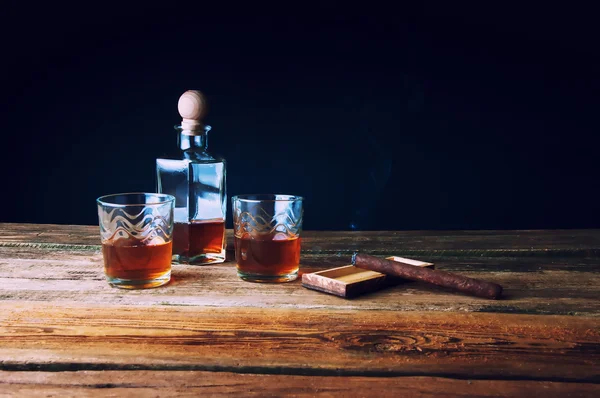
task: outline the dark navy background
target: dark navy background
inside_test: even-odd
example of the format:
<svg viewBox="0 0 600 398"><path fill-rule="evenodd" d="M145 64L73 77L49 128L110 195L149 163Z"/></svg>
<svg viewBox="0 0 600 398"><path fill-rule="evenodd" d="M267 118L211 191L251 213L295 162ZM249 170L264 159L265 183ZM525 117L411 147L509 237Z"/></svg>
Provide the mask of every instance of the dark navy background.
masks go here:
<svg viewBox="0 0 600 398"><path fill-rule="evenodd" d="M97 224L95 197L108 193L155 190L154 159L176 148L177 99L187 89L202 89L209 99L210 149L228 160L228 194L287 192L305 196L305 229L479 229L600 227L599 172L599 30L590 9L461 8L449 5L418 9L347 8L325 2L313 8L295 3L268 9L211 6L199 3L197 11L174 3L138 8L131 6L84 8L43 6L3 9L1 78L2 184L0 222Z"/></svg>

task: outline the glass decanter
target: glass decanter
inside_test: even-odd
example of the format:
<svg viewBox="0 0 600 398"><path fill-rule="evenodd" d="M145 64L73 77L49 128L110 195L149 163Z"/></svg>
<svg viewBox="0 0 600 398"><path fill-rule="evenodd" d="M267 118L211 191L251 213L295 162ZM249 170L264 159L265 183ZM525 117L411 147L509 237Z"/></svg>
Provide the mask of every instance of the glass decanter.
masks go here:
<svg viewBox="0 0 600 398"><path fill-rule="evenodd" d="M208 133L212 128L201 121L206 109L206 102L202 92L191 90L186 92L179 98L178 109L182 119L182 125L175 127L179 134L179 152L174 156L158 158L156 162L158 192L172 195L176 198L174 214L173 249L173 260L182 263L196 264L219 263L225 261L225 228L227 195L226 190L226 165L225 160L208 153Z"/></svg>

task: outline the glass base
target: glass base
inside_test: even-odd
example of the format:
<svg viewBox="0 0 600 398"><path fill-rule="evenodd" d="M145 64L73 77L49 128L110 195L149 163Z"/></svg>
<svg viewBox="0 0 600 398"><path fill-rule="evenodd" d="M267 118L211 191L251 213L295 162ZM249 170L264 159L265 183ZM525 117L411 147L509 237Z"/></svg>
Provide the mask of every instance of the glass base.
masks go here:
<svg viewBox="0 0 600 398"><path fill-rule="evenodd" d="M123 289L142 289L153 288L161 286L166 284L170 281L171 277L171 270L158 278L147 280L133 280L110 277L108 276L106 277L108 282L111 286Z"/></svg>
<svg viewBox="0 0 600 398"><path fill-rule="evenodd" d="M225 253L207 253L192 257L190 257L179 255L174 255L172 258L173 261L180 264L201 265L205 265L222 263L226 261Z"/></svg>
<svg viewBox="0 0 600 398"><path fill-rule="evenodd" d="M247 273L238 270L237 274L242 280L251 282L266 283L281 283L290 282L296 280L298 276L298 271L293 272L288 274L276 275L266 275Z"/></svg>

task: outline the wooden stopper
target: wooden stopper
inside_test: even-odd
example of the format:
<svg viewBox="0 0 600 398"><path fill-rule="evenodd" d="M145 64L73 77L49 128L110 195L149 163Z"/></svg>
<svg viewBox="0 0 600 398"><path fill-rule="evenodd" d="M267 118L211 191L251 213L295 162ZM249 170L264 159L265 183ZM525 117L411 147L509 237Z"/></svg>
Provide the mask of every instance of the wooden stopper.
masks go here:
<svg viewBox="0 0 600 398"><path fill-rule="evenodd" d="M182 128L185 130L189 130L192 132L199 131L203 131L203 126L201 120L204 116L206 112L206 101L204 96L199 90L188 90L180 96L178 103L178 111L182 118Z"/></svg>
<svg viewBox="0 0 600 398"><path fill-rule="evenodd" d="M503 289L500 285L493 283L466 277L460 275L447 272L420 267L415 267L410 265L371 256L363 254L355 253L352 258L352 263L357 267L379 272L387 275L391 275L414 281L420 281L460 291L464 293L484 298L492 299L496 299L500 297Z"/></svg>

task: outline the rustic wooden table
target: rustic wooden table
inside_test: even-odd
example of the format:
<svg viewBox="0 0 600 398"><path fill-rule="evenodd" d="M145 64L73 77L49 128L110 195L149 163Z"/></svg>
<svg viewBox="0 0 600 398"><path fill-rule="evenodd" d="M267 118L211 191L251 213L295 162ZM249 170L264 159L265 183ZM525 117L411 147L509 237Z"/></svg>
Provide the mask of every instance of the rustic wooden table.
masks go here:
<svg viewBox="0 0 600 398"><path fill-rule="evenodd" d="M416 283L408 283L349 300L302 288L300 280L283 285L255 284L238 280L233 262L207 267L173 265L173 281L167 286L149 290L127 291L111 288L104 279L98 227L19 224L0 224L0 395L64 396L129 395L208 395L465 396L600 396L600 231L354 232L305 232L303 241L302 272L310 272L347 264L354 249L379 256L399 255L433 262L441 269L496 282L506 287L503 300L479 299Z"/></svg>

